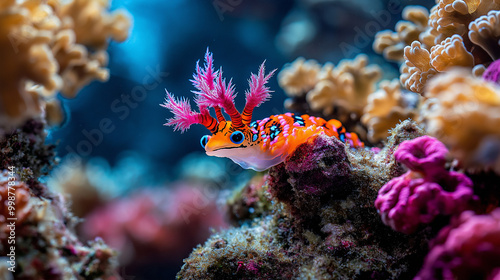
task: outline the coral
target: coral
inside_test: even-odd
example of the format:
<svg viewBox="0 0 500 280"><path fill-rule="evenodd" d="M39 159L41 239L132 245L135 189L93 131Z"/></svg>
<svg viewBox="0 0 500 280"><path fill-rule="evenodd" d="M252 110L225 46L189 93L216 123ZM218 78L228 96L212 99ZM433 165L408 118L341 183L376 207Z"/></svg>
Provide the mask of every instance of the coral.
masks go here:
<svg viewBox="0 0 500 280"><path fill-rule="evenodd" d="M0 169L4 170L10 166L14 166L19 170L23 171L21 175L21 179L30 185L42 175L47 175L57 161L55 157L55 145L44 145L46 134L44 130L44 122L39 120L29 120L22 126L12 131L3 131L0 129Z"/></svg>
<svg viewBox="0 0 500 280"><path fill-rule="evenodd" d="M463 174L452 171L448 172L444 167L446 161L445 156L448 152L445 146L433 137L423 136L413 140L404 142L400 145L394 155L396 159L410 169L407 173L390 181L380 189L378 196L375 202L375 206L379 211L384 223L390 226L395 230L408 234L414 232L420 224L430 223L438 215L456 215L470 207L476 198L473 194L472 181Z"/></svg>
<svg viewBox="0 0 500 280"><path fill-rule="evenodd" d="M77 221L66 209L64 200L59 196L47 190L43 192L50 194L43 197L37 196L28 190L26 183L20 180L15 169L14 173L17 202L15 211L18 218L15 222L15 234L16 238L15 249L16 267L14 275L15 279L111 279L111 277L117 277L116 272L117 265L115 252L108 247L99 238L85 245L79 241L74 232L73 228ZM0 253L5 257L12 249L8 239L10 228L6 226L9 221L1 220L0 225L3 229L0 238ZM8 183L14 181L8 178L12 176L3 170L0 186L2 194ZM8 196L1 194L0 205L7 205ZM45 188L44 184L38 187Z"/></svg>
<svg viewBox="0 0 500 280"><path fill-rule="evenodd" d="M442 229L436 238L431 243L431 250L425 260L423 267L415 279L421 280L426 279L494 279L498 278L498 269L500 265L500 209L497 208L488 215L476 215L471 211L464 212L458 218L453 220L450 225Z"/></svg>
<svg viewBox="0 0 500 280"><path fill-rule="evenodd" d="M431 81L425 94L428 98L421 107L420 113L427 132L437 138L450 148L451 155L459 161L461 166L468 168L492 169L500 173L500 155L499 151L500 139L500 133L498 129L500 122L499 108L500 104L500 86L487 82L480 78L473 78L464 70L454 70L438 76Z"/></svg>
<svg viewBox="0 0 500 280"><path fill-rule="evenodd" d="M433 8L426 23L426 10L421 7L417 9L418 20L412 20L413 23L399 22L397 28L399 32L383 31L378 33L374 45L374 50L383 54L386 58L403 62L400 68L400 79L405 88L414 92L422 93L428 80L437 73L446 71L455 65L470 68L474 76L480 76L484 71L489 63L499 58L498 49L498 42L500 38L498 31L499 13L500 3L492 0L482 1L468 1L438 0ZM403 18L408 13L407 9L413 12L414 7L410 6L403 11ZM400 52L404 48L403 60L400 59ZM405 35L412 38L407 38L400 35Z"/></svg>
<svg viewBox="0 0 500 280"><path fill-rule="evenodd" d="M436 45L431 48L430 59L431 59L430 63L434 69L440 72L444 71L452 66L472 67L474 64L474 58L470 52L465 48L464 43L462 37L454 35L442 41L440 44Z"/></svg>
<svg viewBox="0 0 500 280"><path fill-rule="evenodd" d="M404 54L405 62L401 65L400 70L401 73L400 78L401 83L409 90L415 92L419 93L423 91L423 88L428 79L435 75L438 72L431 66L430 52L422 46L422 45L419 41L415 41L409 46L405 47Z"/></svg>
<svg viewBox="0 0 500 280"><path fill-rule="evenodd" d="M489 65L482 75L482 78L487 81L493 82L499 84L500 84L500 60L497 60L495 61Z"/></svg>
<svg viewBox="0 0 500 280"><path fill-rule="evenodd" d="M225 226L222 215L217 209L215 202L216 194L206 188L182 184L172 185L172 190L149 189L135 192L126 197L116 199L97 209L88 215L82 227L84 235L89 238L99 236L120 252L128 252L121 255L121 263L125 264L134 261L130 258L140 259L144 262L160 259L166 261L174 261L188 254L191 248L208 237L209 233L209 227L219 228ZM125 217L124 212L128 213Z"/></svg>
<svg viewBox="0 0 500 280"><path fill-rule="evenodd" d="M418 41L420 34L426 30L428 22L429 13L426 8L419 6L406 6L402 12L402 18L405 20L399 21L396 25L396 31L385 30L377 33L373 45L373 49L378 53L382 53L386 60L400 62L404 60L403 56L405 47L409 45L414 41Z"/></svg>
<svg viewBox="0 0 500 280"><path fill-rule="evenodd" d="M332 63L327 63L322 66L321 71L317 71L319 66L313 61L308 61L298 60L290 65L285 65L278 76L280 85L284 87L285 93L290 97L285 102L285 107L290 110L302 112L308 112L312 110L321 114L327 118L335 118L341 121L347 130L355 131L364 135L364 130L357 125L362 114L363 110L367 103L367 96L375 90L375 83L380 79L382 72L380 68L376 65L368 65L368 59L366 55L359 55L353 60L343 60L335 67ZM291 83L292 80L298 83Z"/></svg>
<svg viewBox="0 0 500 280"><path fill-rule="evenodd" d="M322 67L314 60L306 60L301 57L299 57L289 65L285 65L282 71L279 72L278 77L279 84L281 88L285 91L287 95L292 96L303 96L315 86L318 81L318 75Z"/></svg>
<svg viewBox="0 0 500 280"><path fill-rule="evenodd" d="M446 39L439 44L432 47L429 51L423 48L419 41L415 41L409 46L405 47L404 56L406 61L401 67L401 74L400 79L407 89L419 93L423 93L423 87L430 78L439 72L443 72L453 66L473 67L474 63L474 59L471 53L464 46L462 36L454 35Z"/></svg>
<svg viewBox="0 0 500 280"><path fill-rule="evenodd" d="M23 182L14 176L16 170L10 169L8 170L3 170L0 176L0 197L3 203L0 206L0 222L5 226L8 222L7 218L16 218L18 223L22 223L30 212L31 208L29 201L31 197L30 191L28 186ZM8 206L9 206L7 198L10 196L14 196L13 204L15 211L11 211ZM6 232L6 228L2 228L0 232L0 236L5 238ZM9 184L10 180L12 183Z"/></svg>
<svg viewBox="0 0 500 280"><path fill-rule="evenodd" d="M368 66L368 58L364 55L359 55L352 61L341 61L335 69L332 64L325 64L318 78L318 82L313 90L307 94L307 100L313 110L318 111L322 111L326 115L333 114L334 106L342 107L345 111L361 115L363 109L366 104L366 98L374 89L375 82L381 77L381 71L379 67L375 65Z"/></svg>
<svg viewBox="0 0 500 280"><path fill-rule="evenodd" d="M233 225L237 226L245 222L252 221L253 219L265 216L272 212L273 206L266 187L265 182L268 177L258 174L239 190L234 190L231 197L228 198L226 202L226 212L229 220Z"/></svg>
<svg viewBox="0 0 500 280"><path fill-rule="evenodd" d="M411 93L403 93L400 84L398 80L391 80L393 81L384 80L379 85L379 89L368 96L367 106L364 109L364 113L360 121L368 128L368 139L372 142L378 142L386 139L389 135L389 130L402 120L405 120L409 118L415 119L417 115L417 111L414 107L413 100L418 100L417 96Z"/></svg>
<svg viewBox="0 0 500 280"><path fill-rule="evenodd" d="M500 11L489 11L487 15L484 15L478 18L474 21L470 23L469 28L468 34L471 42L479 46L488 53L488 54L492 59L496 60L500 58L500 54L498 50L499 46L500 32ZM500 9L500 3L498 7Z"/></svg>
<svg viewBox="0 0 500 280"><path fill-rule="evenodd" d="M282 253L284 249L271 231L271 223L270 219L265 219L258 224L252 227L244 226L237 228L224 231L213 235L207 240L203 246L198 246L191 254L189 258L185 259L185 263L177 276L177 279L231 279L235 277L239 279L290 279L296 274L299 264L293 261L297 259Z"/></svg>
<svg viewBox="0 0 500 280"><path fill-rule="evenodd" d="M500 9L500 4L495 0L484 0L482 1L466 0L455 1L451 0L438 0L436 6L431 11L429 18L430 33L435 35L435 43L439 44L447 38L456 34L462 37L466 36L471 21L483 15L486 15L489 11Z"/></svg>
<svg viewBox="0 0 500 280"><path fill-rule="evenodd" d="M6 0L0 7L0 20L1 24L0 39L1 58L4 64L4 69L0 74L0 83L4 86L0 96L0 121L3 127L11 128L19 125L28 119L40 116L46 108L45 100L50 100L60 90L68 97L74 96L79 89L93 79L105 80L109 77L105 67L107 63L107 57L106 50L108 37L121 42L127 37L130 21L122 11L111 14L107 13L108 1L97 0L87 1L82 0L66 1L23 1Z"/></svg>

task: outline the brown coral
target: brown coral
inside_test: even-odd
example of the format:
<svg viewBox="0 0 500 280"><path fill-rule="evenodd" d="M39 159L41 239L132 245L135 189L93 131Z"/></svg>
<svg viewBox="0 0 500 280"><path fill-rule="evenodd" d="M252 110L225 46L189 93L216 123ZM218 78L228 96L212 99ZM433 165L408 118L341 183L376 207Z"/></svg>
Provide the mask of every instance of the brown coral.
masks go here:
<svg viewBox="0 0 500 280"><path fill-rule="evenodd" d="M55 1L5 0L0 7L0 46L1 54L0 58L4 63L0 75L0 81L3 89L0 95L0 122L4 126L17 126L27 119L38 116L43 112L45 106L42 100L52 98L60 89L69 97L73 97L81 87L94 79L106 80L109 74L105 68L107 61L106 50L108 37L121 42L127 37L130 22L124 12L116 12L110 15L107 11L108 1L102 0L83 1L79 0L59 2Z"/></svg>
<svg viewBox="0 0 500 280"><path fill-rule="evenodd" d="M312 109L318 111L322 110L326 116L331 114L336 106L342 108L346 111L360 116L367 101L367 97L375 88L375 84L381 76L381 69L375 65L368 65L368 57L365 55L359 55L353 60L344 60L340 62L338 66L334 68L332 64L325 64L319 76L318 82L313 90L307 94L307 99Z"/></svg>
<svg viewBox="0 0 500 280"><path fill-rule="evenodd" d="M425 94L428 98L420 110L422 118L428 132L437 138L448 146L453 156L459 160L462 165L466 167L479 166L483 169L493 168L496 172L500 173L500 120L500 87L479 78L474 78L464 70L453 70L447 73L439 75L431 81Z"/></svg>
<svg viewBox="0 0 500 280"><path fill-rule="evenodd" d="M496 10L500 9L500 2L496 0L439 0L431 12L429 19L429 25L431 28L429 32L435 35L435 43L438 44L454 34L457 34L463 37L467 34L469 23L473 20L483 15L485 15L491 10Z"/></svg>
<svg viewBox="0 0 500 280"><path fill-rule="evenodd" d="M317 76L321 69L321 67L316 61L312 60L306 60L300 56L293 62L289 65L286 65L283 70L279 72L278 78L279 84L283 89L287 95L292 96L303 96L310 90L314 87L317 82L318 77Z"/></svg>
<svg viewBox="0 0 500 280"><path fill-rule="evenodd" d="M398 62L403 61L404 48L413 42L419 40L420 34L426 30L429 14L428 10L426 8L419 6L408 6L403 9L402 16L404 20L400 21L396 24L395 33L387 29L376 34L374 43L373 44L373 49L378 53L382 53L385 59ZM432 43L429 47L433 45Z"/></svg>
<svg viewBox="0 0 500 280"><path fill-rule="evenodd" d="M368 103L364 110L364 113L361 119L362 123L365 124L368 129L368 137L371 142L378 142L386 139L389 135L389 130L394 127L401 121L411 118L415 118L417 114L417 110L413 106L418 97L411 93L407 93L403 95L400 84L398 80L394 80L390 81L386 80L380 83L378 90L368 96ZM412 98L415 100L410 100Z"/></svg>
<svg viewBox="0 0 500 280"><path fill-rule="evenodd" d="M405 88L414 92L422 93L427 82L436 73L446 71L454 66L470 67L473 74L480 77L488 64L500 57L498 41L500 37L499 28L499 12L494 10L500 9L500 2L495 0L438 0L436 5L432 8L426 24L422 21L426 18L422 15L418 17L418 24L408 23L409 27L404 28L398 27L397 32L383 31L377 34L374 46L375 51L382 53L389 60L399 60L400 51L404 48L403 63L400 68L401 75L400 79ZM424 8L420 13L426 13Z"/></svg>
<svg viewBox="0 0 500 280"><path fill-rule="evenodd" d="M491 11L486 15L484 15L478 18L474 21L470 23L469 28L469 32L468 34L471 41L486 51L490 57L496 60L500 58L499 46L500 32L500 11Z"/></svg>
<svg viewBox="0 0 500 280"><path fill-rule="evenodd" d="M431 64L430 52L422 46L422 45L419 41L415 41L409 46L405 47L404 54L405 62L401 65L400 70L401 73L400 78L401 83L409 90L415 92L419 93L423 91L424 86L428 79L429 79L438 72L433 68Z"/></svg>

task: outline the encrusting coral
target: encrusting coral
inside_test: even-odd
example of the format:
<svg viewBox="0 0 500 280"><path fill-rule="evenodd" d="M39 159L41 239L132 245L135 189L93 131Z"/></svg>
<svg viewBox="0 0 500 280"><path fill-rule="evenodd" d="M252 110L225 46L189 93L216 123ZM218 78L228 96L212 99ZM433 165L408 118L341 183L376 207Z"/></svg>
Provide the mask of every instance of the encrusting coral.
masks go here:
<svg viewBox="0 0 500 280"><path fill-rule="evenodd" d="M442 141L450 150L452 156L458 160L460 165L467 168L486 170L492 169L500 174L500 155L498 151L500 146L500 111L500 85L472 77L467 71L457 69L440 75L434 78L429 84L425 94L427 98L420 109L420 114L427 132Z"/></svg>
<svg viewBox="0 0 500 280"><path fill-rule="evenodd" d="M14 130L4 131L0 127L0 169L5 170L10 166L15 166L18 170L22 180L28 183L32 187L35 185L39 177L43 175L48 175L53 166L57 161L55 154L55 145L45 145L46 131L44 122L39 120L29 120L22 126Z"/></svg>
<svg viewBox="0 0 500 280"><path fill-rule="evenodd" d="M396 160L408 167L409 171L399 177L394 178L382 187L375 202L375 207L378 209L384 223L390 226L395 230L408 234L414 232L420 224L427 224L434 220L437 215L457 215L471 207L477 198L473 194L472 181L463 174L451 171L447 171L444 167L446 161L445 157L448 151L444 145L436 139L428 136L423 136L416 139L403 142L394 153Z"/></svg>
<svg viewBox="0 0 500 280"><path fill-rule="evenodd" d="M49 1L5 0L0 5L0 50L3 67L0 71L0 82L2 86L0 97L0 124L4 127L10 128L18 126L28 119L43 115L46 100L50 101L59 90L67 97L74 97L79 89L94 79L105 81L108 77L108 70L104 68L107 64L107 55L105 51L109 39L123 41L128 35L130 20L122 10L112 13L107 12L108 1L97 0ZM48 123L57 123L54 119Z"/></svg>
<svg viewBox="0 0 500 280"><path fill-rule="evenodd" d="M440 279L498 279L500 264L500 208L498 208L486 215L477 215L471 211L467 211L452 221L450 225L442 229L438 235L431 243L431 250L426 258L422 269L417 276L415 280Z"/></svg>
<svg viewBox="0 0 500 280"><path fill-rule="evenodd" d="M4 170L0 178L0 204L3 205L0 215L0 253L4 256L11 254L14 246L15 261L14 276L18 279L110 279L110 277L118 277L116 270L117 266L116 253L104 244L100 239L90 242L86 245L79 241L74 232L73 228L77 221L66 209L64 200L59 196L47 190L43 191L44 196L37 196L28 188L27 184L15 175L16 171L10 174L8 170ZM14 209L10 209L6 212L7 201L9 200L7 187L15 188L16 202ZM12 217L11 210L18 219L14 222L15 230L15 246L8 240L12 233L12 221L5 219ZM46 188L43 184L38 188Z"/></svg>
<svg viewBox="0 0 500 280"><path fill-rule="evenodd" d="M410 23L400 22L397 26L397 32L385 31L377 33L374 45L375 52L383 53L386 58L403 62L400 68L401 75L400 79L402 84L409 90L419 93L423 93L425 85L430 78L440 72L446 71L455 66L469 67L475 76L480 76L484 71L489 63L499 58L499 40L498 28L500 3L492 0L475 1L469 0L465 1L439 0L431 10L427 23L423 23L427 17L423 7L410 6L403 10L403 18L411 11L419 15ZM398 58L402 48L404 48L402 61ZM399 30L401 24L410 26Z"/></svg>
<svg viewBox="0 0 500 280"><path fill-rule="evenodd" d="M403 92L400 84L398 80L393 80L391 81L385 80L380 82L379 89L368 96L367 106L364 108L364 112L361 121L368 128L368 139L374 143L384 140L389 136L389 130L394 127L402 120L410 119L415 119L418 114L416 107L419 98L417 95L410 92Z"/></svg>

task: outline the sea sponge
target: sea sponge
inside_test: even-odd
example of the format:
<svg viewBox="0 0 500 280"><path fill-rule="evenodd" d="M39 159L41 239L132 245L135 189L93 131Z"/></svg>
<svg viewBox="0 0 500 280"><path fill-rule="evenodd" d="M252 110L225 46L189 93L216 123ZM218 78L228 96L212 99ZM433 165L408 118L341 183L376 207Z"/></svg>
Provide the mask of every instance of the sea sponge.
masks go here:
<svg viewBox="0 0 500 280"><path fill-rule="evenodd" d="M368 101L367 105L364 109L364 113L361 119L362 123L368 128L368 139L372 142L378 142L386 139L389 135L389 130L394 127L401 121L410 118L415 118L418 112L411 102L418 100L418 95L409 92L404 94L403 93L399 81L396 79L391 81L385 80L379 84L379 89L368 96Z"/></svg>
<svg viewBox="0 0 500 280"><path fill-rule="evenodd" d="M403 56L405 47L409 45L414 41L420 40L419 39L420 34L426 30L428 21L429 13L427 9L421 6L406 6L402 12L402 17L404 20L399 21L396 25L395 32L388 30L381 31L376 34L373 45L373 49L378 53L382 53L386 60L400 62L404 60ZM427 48L434 44L430 44Z"/></svg>
<svg viewBox="0 0 500 280"><path fill-rule="evenodd" d="M465 70L457 69L438 76L431 81L425 94L428 99L423 104L420 109L420 115L428 133L436 137L450 148L451 155L459 161L461 165L468 168L473 167L484 169L491 169L500 174L500 86L482 79L473 77Z"/></svg>
<svg viewBox="0 0 500 280"><path fill-rule="evenodd" d="M423 267L415 279L417 280L432 279L498 279L499 275L500 259L500 209L498 208L487 215L476 215L471 211L464 212L459 218L453 219L450 225L442 229L437 236L431 243L431 249L426 258Z"/></svg>
<svg viewBox="0 0 500 280"><path fill-rule="evenodd" d="M58 91L62 90L66 97L73 97L80 88L92 80L97 79L103 81L108 78L108 72L105 68L107 61L106 47L109 38L120 41L127 37L130 21L124 12L118 11L112 14L107 12L108 4L107 0L38 1L20 0L22 1L6 0L0 5L0 58L4 63L0 75L0 81L3 89L0 95L0 125L7 127L16 127L26 120L41 115L47 105L43 100L53 98Z"/></svg>

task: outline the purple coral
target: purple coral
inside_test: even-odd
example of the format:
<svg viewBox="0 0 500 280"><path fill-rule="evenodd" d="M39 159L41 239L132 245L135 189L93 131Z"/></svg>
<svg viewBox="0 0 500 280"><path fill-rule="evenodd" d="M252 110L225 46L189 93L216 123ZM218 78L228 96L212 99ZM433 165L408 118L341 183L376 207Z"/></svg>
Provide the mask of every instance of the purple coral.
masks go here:
<svg viewBox="0 0 500 280"><path fill-rule="evenodd" d="M500 60L496 60L488 66L488 67L485 71L482 76L484 80L489 81L496 83L499 83L500 81Z"/></svg>
<svg viewBox="0 0 500 280"><path fill-rule="evenodd" d="M453 220L451 224L441 230L437 237L432 243L432 248L425 260L423 267L415 279L419 280L428 279L500 279L500 208L497 208L488 215L476 215L471 211L467 211L462 213L459 218Z"/></svg>
<svg viewBox="0 0 500 280"><path fill-rule="evenodd" d="M438 176L443 173L446 160L445 158L448 151L444 144L432 137L428 136L423 136L410 141L406 141L401 143L394 155L397 161L403 164L413 171L421 172L431 177Z"/></svg>
<svg viewBox="0 0 500 280"><path fill-rule="evenodd" d="M421 223L430 223L437 215L456 215L467 209L472 201L476 199L473 193L472 182L468 177L460 173L447 171L444 167L447 150L437 139L427 136L423 136L412 140L403 142L395 153L396 160L407 166L411 170L406 173L391 180L380 189L375 204L385 224L391 226L394 230L408 234L414 232Z"/></svg>

